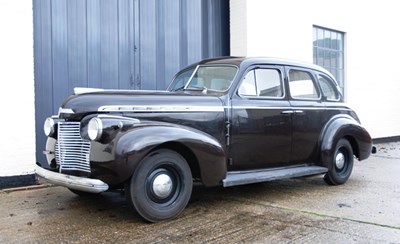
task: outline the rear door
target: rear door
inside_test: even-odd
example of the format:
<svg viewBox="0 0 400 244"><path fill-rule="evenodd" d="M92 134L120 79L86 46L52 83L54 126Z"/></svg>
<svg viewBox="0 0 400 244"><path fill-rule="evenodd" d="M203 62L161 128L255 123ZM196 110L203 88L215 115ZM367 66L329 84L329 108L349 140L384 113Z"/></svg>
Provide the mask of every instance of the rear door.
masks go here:
<svg viewBox="0 0 400 244"><path fill-rule="evenodd" d="M322 96L314 76L313 71L301 68L293 67L286 67L286 72L288 80L289 100L291 106L293 110L292 132L292 147L290 160L293 164L300 163L308 163L316 160L318 148L319 137L325 123L325 105L322 100Z"/></svg>

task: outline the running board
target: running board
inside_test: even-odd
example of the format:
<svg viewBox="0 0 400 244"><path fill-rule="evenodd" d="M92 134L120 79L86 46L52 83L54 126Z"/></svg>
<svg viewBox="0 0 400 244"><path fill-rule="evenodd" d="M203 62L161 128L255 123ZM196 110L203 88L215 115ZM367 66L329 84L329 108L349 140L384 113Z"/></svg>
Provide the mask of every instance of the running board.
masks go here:
<svg viewBox="0 0 400 244"><path fill-rule="evenodd" d="M234 171L228 172L226 177L223 181L223 186L226 187L240 185L255 183L284 179L305 176L321 174L328 172L328 168L318 166L314 166L302 165L303 166L290 167L276 168L264 170L242 171Z"/></svg>

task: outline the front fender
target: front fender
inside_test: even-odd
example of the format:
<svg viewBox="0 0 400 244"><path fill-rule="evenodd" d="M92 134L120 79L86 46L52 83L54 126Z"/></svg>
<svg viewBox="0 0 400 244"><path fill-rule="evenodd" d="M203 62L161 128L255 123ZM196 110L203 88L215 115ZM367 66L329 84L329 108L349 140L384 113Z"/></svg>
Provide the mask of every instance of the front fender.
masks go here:
<svg viewBox="0 0 400 244"><path fill-rule="evenodd" d="M372 149L372 139L370 135L364 127L360 123L350 116L342 114L332 118L326 125L324 129L320 139L321 149L321 162L323 167L324 166L329 168L333 165L331 163L336 145L338 141L342 138L346 138L351 143L355 155L359 160L363 160L369 157Z"/></svg>
<svg viewBox="0 0 400 244"><path fill-rule="evenodd" d="M115 150L115 154L117 158L124 158L125 164L123 175L127 179L131 176L139 163L149 152L163 144L172 142L182 144L192 151L198 162L203 183L207 186L213 186L218 185L225 176L227 171L225 150L221 144L213 137L201 131L189 127L165 124L150 124L135 127L120 135L116 141Z"/></svg>

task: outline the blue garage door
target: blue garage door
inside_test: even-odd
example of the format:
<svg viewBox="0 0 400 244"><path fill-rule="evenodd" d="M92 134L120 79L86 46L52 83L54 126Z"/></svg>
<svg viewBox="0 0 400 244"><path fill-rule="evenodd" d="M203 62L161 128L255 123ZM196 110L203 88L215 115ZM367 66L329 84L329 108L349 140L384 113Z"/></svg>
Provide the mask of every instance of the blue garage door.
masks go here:
<svg viewBox="0 0 400 244"><path fill-rule="evenodd" d="M44 162L43 149L46 141L41 128L46 117L56 113L64 98L71 94L74 87L93 87L119 89L165 89L175 72L186 65L204 58L229 55L229 0L76 0L33 0L34 22L35 97L37 161Z"/></svg>

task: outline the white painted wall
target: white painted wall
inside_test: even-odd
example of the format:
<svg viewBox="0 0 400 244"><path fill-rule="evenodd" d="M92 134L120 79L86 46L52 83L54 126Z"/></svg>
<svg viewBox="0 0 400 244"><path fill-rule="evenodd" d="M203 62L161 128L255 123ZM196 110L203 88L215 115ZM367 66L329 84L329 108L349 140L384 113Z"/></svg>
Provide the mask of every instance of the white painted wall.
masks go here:
<svg viewBox="0 0 400 244"><path fill-rule="evenodd" d="M291 0L269 1L263 0L231 0L231 55L280 57L305 61L311 63L313 59L312 47L313 35L312 30L314 25L345 32L345 41L346 101L358 114L363 124L369 131L373 138L400 136L400 103L398 99L400 92L400 61L400 30L398 26L400 19L395 1L386 0L378 1L354 1L338 0L334 1L308 0Z"/></svg>
<svg viewBox="0 0 400 244"><path fill-rule="evenodd" d="M0 44L0 75L1 91L0 102L1 106L0 133L0 177L5 176L21 175L33 173L33 168L35 164L35 132L34 97L33 44L33 30L32 7L32 1L24 1L2 0L0 3L0 29L1 33Z"/></svg>

